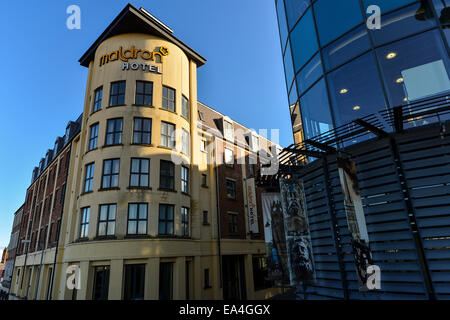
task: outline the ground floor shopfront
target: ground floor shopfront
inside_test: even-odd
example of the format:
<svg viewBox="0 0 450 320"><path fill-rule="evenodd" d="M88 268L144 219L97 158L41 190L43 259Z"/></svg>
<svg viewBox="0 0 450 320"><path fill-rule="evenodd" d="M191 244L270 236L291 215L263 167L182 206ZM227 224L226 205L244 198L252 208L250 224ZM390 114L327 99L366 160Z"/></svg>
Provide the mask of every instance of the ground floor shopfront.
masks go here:
<svg viewBox="0 0 450 320"><path fill-rule="evenodd" d="M89 245L73 244L60 249L55 263L55 250L48 250L17 257L14 272L11 291L12 298L45 300L49 299L68 300L173 300L190 299L194 300L211 299L239 300L252 299L269 299L279 292L264 280L264 259L264 245L261 241L247 242L236 240L223 240L220 256L217 241L202 241L170 240L163 241L147 240L122 241L118 243L113 240L94 243Z"/></svg>

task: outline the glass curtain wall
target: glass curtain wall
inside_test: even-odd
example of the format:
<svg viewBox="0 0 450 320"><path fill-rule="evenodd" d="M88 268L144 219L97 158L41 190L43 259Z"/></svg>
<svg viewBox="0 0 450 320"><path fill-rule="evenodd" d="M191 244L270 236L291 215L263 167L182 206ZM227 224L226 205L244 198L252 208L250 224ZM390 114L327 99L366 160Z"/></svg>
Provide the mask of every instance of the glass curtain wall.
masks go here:
<svg viewBox="0 0 450 320"><path fill-rule="evenodd" d="M450 30L450 0L310 0L275 0L279 26L281 43L294 137L296 144L304 139L311 138L356 119L396 106L405 105L435 96L450 93L450 74L449 52ZM370 5L378 5L381 10L381 29L373 30L366 27L367 18L373 14L367 10ZM424 125L425 121L415 121L415 125Z"/></svg>

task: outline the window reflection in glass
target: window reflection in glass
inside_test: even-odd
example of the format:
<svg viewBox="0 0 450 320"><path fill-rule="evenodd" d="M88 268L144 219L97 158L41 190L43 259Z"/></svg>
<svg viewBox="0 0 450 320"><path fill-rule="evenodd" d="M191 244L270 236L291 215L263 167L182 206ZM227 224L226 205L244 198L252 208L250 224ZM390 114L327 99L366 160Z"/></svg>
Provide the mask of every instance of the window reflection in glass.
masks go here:
<svg viewBox="0 0 450 320"><path fill-rule="evenodd" d="M299 103L295 103L290 106L291 122L294 134L295 133L299 131L302 130L302 124L301 115L299 107Z"/></svg>
<svg viewBox="0 0 450 320"><path fill-rule="evenodd" d="M324 79L323 79L314 86L302 97L300 99L301 112L303 117L303 123L306 139L311 138L328 131L333 128L328 99Z"/></svg>
<svg viewBox="0 0 450 320"><path fill-rule="evenodd" d="M317 80L322 76L323 72L321 60L319 54L316 54L312 60L301 70L297 76L298 90L299 95L301 95Z"/></svg>
<svg viewBox="0 0 450 320"><path fill-rule="evenodd" d="M289 104L291 105L296 102L298 98L297 93L297 87L295 81L294 81L290 92L289 95Z"/></svg>
<svg viewBox="0 0 450 320"><path fill-rule="evenodd" d="M336 124L338 126L345 124L353 120L379 111L386 107L384 96L373 53L370 52L366 54L334 71L328 75L328 83Z"/></svg>
<svg viewBox="0 0 450 320"><path fill-rule="evenodd" d="M370 49L370 45L371 46L366 27L363 26L351 32L346 35L323 49L324 62L326 70L330 70L340 65L366 51Z"/></svg>
<svg viewBox="0 0 450 320"><path fill-rule="evenodd" d="M383 80L388 91L388 95L391 106L401 105L450 91L450 82L448 77L449 69L449 61L440 34L438 30L434 30L412 37L408 38L390 45L377 49L377 54L381 67Z"/></svg>
<svg viewBox="0 0 450 320"><path fill-rule="evenodd" d="M354 27L363 22L363 19L359 0L347 0L343 1L329 0L320 0L315 2L314 7L317 26L319 33L320 42L322 47Z"/></svg>
<svg viewBox="0 0 450 320"><path fill-rule="evenodd" d="M435 20L428 8L427 13L423 15L418 15L417 13L422 4L418 3L384 16L381 19L381 29L371 31L376 45L382 44L423 30L434 27L436 25Z"/></svg>
<svg viewBox="0 0 450 320"><path fill-rule="evenodd" d="M309 9L302 18L296 26L291 33L290 39L293 53L294 53L294 63L296 71L300 69L313 55L318 49L318 45L314 25L311 8Z"/></svg>
<svg viewBox="0 0 450 320"><path fill-rule="evenodd" d="M286 11L289 30L293 27L299 18L301 17L308 7L310 3L310 0L285 0Z"/></svg>

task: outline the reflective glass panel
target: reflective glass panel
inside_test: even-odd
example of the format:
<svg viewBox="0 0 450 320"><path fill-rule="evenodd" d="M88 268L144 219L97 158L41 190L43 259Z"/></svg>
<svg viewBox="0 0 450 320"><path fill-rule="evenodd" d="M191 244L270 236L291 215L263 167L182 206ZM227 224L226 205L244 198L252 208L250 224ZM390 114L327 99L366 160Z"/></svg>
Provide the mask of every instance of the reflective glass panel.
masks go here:
<svg viewBox="0 0 450 320"><path fill-rule="evenodd" d="M310 4L310 0L285 0L286 11L289 29L290 30L291 29L306 10Z"/></svg>
<svg viewBox="0 0 450 320"><path fill-rule="evenodd" d="M316 84L302 97L300 99L301 112L303 117L303 124L306 138L311 138L328 131L333 128L332 121L324 78Z"/></svg>
<svg viewBox="0 0 450 320"><path fill-rule="evenodd" d="M449 61L448 56L443 44L441 36L438 30L434 30L412 37L408 38L390 45L377 49L377 54L382 70L382 74L388 93L390 104L394 106L405 104L409 101L415 101L450 91L449 68ZM389 55L395 52L395 56Z"/></svg>
<svg viewBox="0 0 450 320"><path fill-rule="evenodd" d="M376 5L380 7L382 13L388 12L395 9L414 2L417 0L363 0L363 3L366 11L368 7L372 5Z"/></svg>
<svg viewBox="0 0 450 320"><path fill-rule="evenodd" d="M299 70L309 59L318 49L318 45L316 36L315 31L313 19L311 10L309 9L293 30L290 38L294 59L295 71Z"/></svg>
<svg viewBox="0 0 450 320"><path fill-rule="evenodd" d="M288 88L291 86L294 76L293 63L292 58L290 45L288 40L288 43L284 58L284 66L285 70L286 84Z"/></svg>
<svg viewBox="0 0 450 320"><path fill-rule="evenodd" d="M359 0L347 0L343 1L329 0L317 0L314 5L316 21L321 45L324 46L357 25L363 22L363 17Z"/></svg>
<svg viewBox="0 0 450 320"><path fill-rule="evenodd" d="M338 126L345 124L354 120L379 111L386 108L384 96L373 53L371 52L366 54L334 71L328 75L328 83L336 124Z"/></svg>
<svg viewBox="0 0 450 320"><path fill-rule="evenodd" d="M283 50L284 49L286 42L288 34L287 24L286 19L285 11L284 2L283 0L278 0L277 3L277 12L279 27L280 34L282 46Z"/></svg>
<svg viewBox="0 0 450 320"><path fill-rule="evenodd" d="M427 13L422 14L418 14L418 11L421 7L420 3L418 3L381 17L381 29L371 31L376 45L382 44L412 34L416 33L436 25L435 19L428 7Z"/></svg>
<svg viewBox="0 0 450 320"><path fill-rule="evenodd" d="M351 32L327 46L327 47L323 49L323 54L324 62L326 70L332 69L340 65L366 51L370 49L370 45L371 46L366 27L363 26Z"/></svg>
<svg viewBox="0 0 450 320"><path fill-rule="evenodd" d="M319 54L316 54L314 58L301 70L297 76L298 90L299 95L301 95L317 80L322 76L323 72L321 60Z"/></svg>

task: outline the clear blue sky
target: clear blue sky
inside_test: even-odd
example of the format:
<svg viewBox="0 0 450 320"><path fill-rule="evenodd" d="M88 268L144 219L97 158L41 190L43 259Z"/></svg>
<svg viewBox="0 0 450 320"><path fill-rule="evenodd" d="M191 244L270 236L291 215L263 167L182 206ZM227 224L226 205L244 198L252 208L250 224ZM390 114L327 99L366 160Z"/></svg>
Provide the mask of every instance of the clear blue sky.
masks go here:
<svg viewBox="0 0 450 320"><path fill-rule="evenodd" d="M87 69L79 65L78 59L129 1L137 7L144 7L174 30L174 34L209 60L198 71L198 99L250 128L280 128L280 145L285 146L292 143L292 137L274 1L270 0L173 0L156 1L56 0L41 1L0 1L0 36L2 43L0 54L1 67L0 86L2 124L0 130L0 248L8 245L14 211L24 202L26 190L30 183L32 169L53 145L57 135L63 135L68 121L76 118L82 112L87 74ZM67 30L66 25L66 8L73 3L81 7L81 30Z"/></svg>

